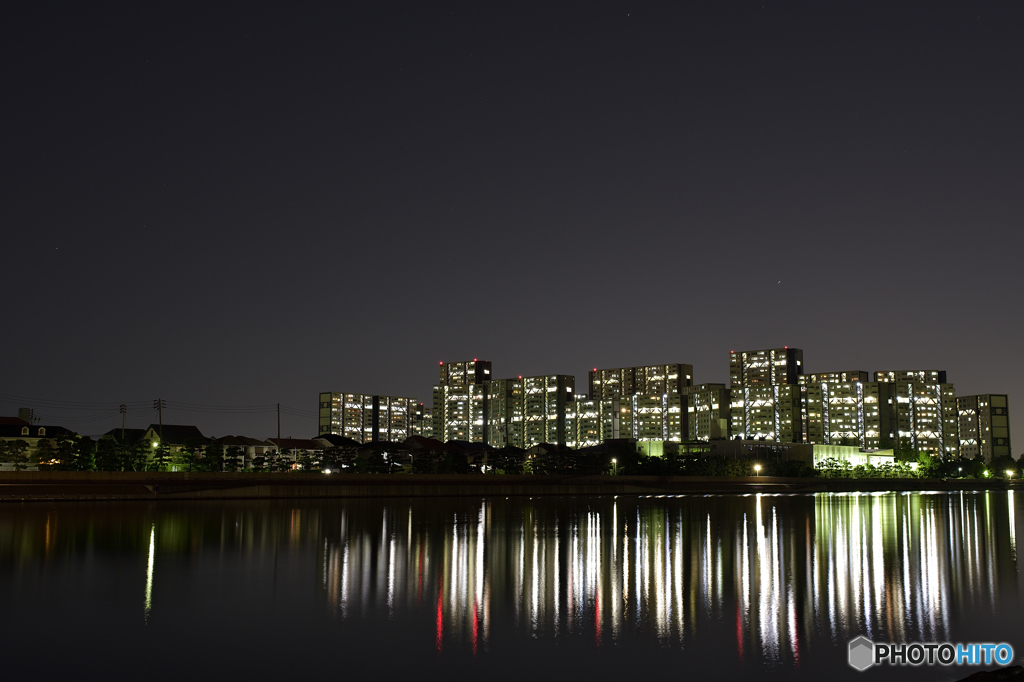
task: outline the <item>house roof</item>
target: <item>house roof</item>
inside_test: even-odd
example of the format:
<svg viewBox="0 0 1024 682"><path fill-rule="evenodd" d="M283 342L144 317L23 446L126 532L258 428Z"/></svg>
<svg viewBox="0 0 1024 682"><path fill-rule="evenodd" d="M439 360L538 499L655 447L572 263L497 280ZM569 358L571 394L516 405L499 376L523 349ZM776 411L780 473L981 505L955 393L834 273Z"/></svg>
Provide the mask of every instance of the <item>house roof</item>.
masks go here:
<svg viewBox="0 0 1024 682"><path fill-rule="evenodd" d="M266 446L271 444L268 441L242 436L227 435L220 438L213 438L212 440L224 446Z"/></svg>
<svg viewBox="0 0 1024 682"><path fill-rule="evenodd" d="M314 439L314 440L327 442L330 446L341 447L361 447L362 443L350 438L335 434L322 434Z"/></svg>
<svg viewBox="0 0 1024 682"><path fill-rule="evenodd" d="M29 422L20 418L16 417L0 417L0 426L5 426L9 425L14 426L30 426Z"/></svg>
<svg viewBox="0 0 1024 682"><path fill-rule="evenodd" d="M416 435L407 437L402 443L413 449L420 449L439 452L444 450L444 443L438 440L421 436Z"/></svg>
<svg viewBox="0 0 1024 682"><path fill-rule="evenodd" d="M146 429L131 429L127 428L123 430L124 443L134 443L142 439L146 433ZM122 429L116 428L103 434L100 439L110 439L121 442L122 438Z"/></svg>
<svg viewBox="0 0 1024 682"><path fill-rule="evenodd" d="M5 438L53 438L62 434L75 435L72 431L60 426L39 424L29 424L23 420L18 420L21 424L6 424L0 423L0 437ZM27 435L22 435L22 429L28 427L29 431ZM43 428L43 436L38 432Z"/></svg>
<svg viewBox="0 0 1024 682"><path fill-rule="evenodd" d="M371 441L366 443L361 444L360 448L365 450L380 451L387 451L394 452L400 450L409 450L413 448L403 443L399 443L388 441Z"/></svg>
<svg viewBox="0 0 1024 682"><path fill-rule="evenodd" d="M315 440L309 439L281 438L270 438L267 440L281 449L286 450L298 449L301 450L324 450L323 445Z"/></svg>
<svg viewBox="0 0 1024 682"><path fill-rule="evenodd" d="M158 424L151 424L146 431L148 434L151 429L155 436L159 438L165 443L176 445L182 445L187 443L202 442L207 442L210 440L202 435L198 428L192 425L177 425L165 424L161 426Z"/></svg>
<svg viewBox="0 0 1024 682"><path fill-rule="evenodd" d="M461 440L450 440L447 444L464 450L479 450L490 451L495 449L493 447L485 443L478 443Z"/></svg>

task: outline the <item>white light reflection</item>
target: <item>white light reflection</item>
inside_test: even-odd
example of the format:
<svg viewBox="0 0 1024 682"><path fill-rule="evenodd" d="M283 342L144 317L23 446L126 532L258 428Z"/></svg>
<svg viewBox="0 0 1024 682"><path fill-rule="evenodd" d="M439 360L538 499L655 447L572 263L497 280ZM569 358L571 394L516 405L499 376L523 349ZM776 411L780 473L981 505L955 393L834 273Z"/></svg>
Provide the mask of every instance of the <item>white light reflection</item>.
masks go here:
<svg viewBox="0 0 1024 682"><path fill-rule="evenodd" d="M148 555L146 584L144 606L144 621L148 623L152 608L152 593L155 559L155 521L151 526L151 530Z"/></svg>
<svg viewBox="0 0 1024 682"><path fill-rule="evenodd" d="M1007 490L1007 500L1009 520L1009 531L1011 555L1011 559L1016 569L1017 561L1017 556L1015 530L1015 511L1014 490Z"/></svg>
<svg viewBox="0 0 1024 682"><path fill-rule="evenodd" d="M1014 499L973 494L935 495L885 493L798 497L763 495L692 499L649 499L590 502L569 512L548 513L543 505L520 508L482 501L445 518L453 525L439 536L429 530L435 523L419 523L403 508L386 513L383 523L358 524L354 518L326 536L323 586L344 619L416 608L436 609L437 642L471 646L474 652L488 643L492 594L501 596L502 613L515 613L517 629L541 638L583 637L599 647L634 632L652 632L664 646L685 646L695 634L727 624L735 630L738 657L774 663L798 662L811 641L821 636L842 643L859 634L936 642L950 635L950 609L971 602L989 603L1000 578L996 542L1009 543L1016 566ZM147 581L147 615L149 609L156 530L151 530L150 566ZM1003 498L1009 506L1009 537L1001 532ZM986 527L985 514L990 512L998 528Z"/></svg>

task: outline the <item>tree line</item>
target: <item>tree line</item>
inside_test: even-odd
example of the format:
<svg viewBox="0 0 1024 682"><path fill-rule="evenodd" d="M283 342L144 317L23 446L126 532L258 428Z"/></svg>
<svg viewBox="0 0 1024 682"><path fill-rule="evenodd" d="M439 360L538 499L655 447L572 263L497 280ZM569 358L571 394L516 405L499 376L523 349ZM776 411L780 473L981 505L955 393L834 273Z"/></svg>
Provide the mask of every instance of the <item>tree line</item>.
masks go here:
<svg viewBox="0 0 1024 682"><path fill-rule="evenodd" d="M532 453L513 447L492 450L391 452L350 447L329 447L317 453L303 451L296 456L273 450L246 460L244 449L237 446L224 447L217 441L189 443L172 453L167 445L145 439L129 442L103 438L98 441L63 433L51 439L40 439L33 457L29 443L23 440L0 441L0 461L10 462L18 472L36 463L40 471L148 471L281 473L291 471L317 472L443 474L536 474L694 476L763 476L853 478L976 478L1021 476L1020 463L1007 456L986 463L982 460L944 460L921 453L900 452L893 463L855 466L839 459L827 459L813 467L803 462L769 455L733 458L671 454L652 457L626 445L601 453L555 448Z"/></svg>

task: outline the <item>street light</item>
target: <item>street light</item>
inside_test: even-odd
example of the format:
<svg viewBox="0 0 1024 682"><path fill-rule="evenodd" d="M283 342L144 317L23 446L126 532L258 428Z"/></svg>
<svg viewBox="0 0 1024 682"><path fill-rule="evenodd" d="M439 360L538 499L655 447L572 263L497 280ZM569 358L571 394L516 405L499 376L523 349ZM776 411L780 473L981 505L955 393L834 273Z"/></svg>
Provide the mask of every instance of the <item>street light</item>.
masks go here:
<svg viewBox="0 0 1024 682"><path fill-rule="evenodd" d="M759 476L759 473L761 469L761 465L757 464L754 467L756 477L757 476Z"/></svg>
<svg viewBox="0 0 1024 682"><path fill-rule="evenodd" d="M617 475L617 459L613 457L611 461L613 465L613 475Z"/></svg>
<svg viewBox="0 0 1024 682"><path fill-rule="evenodd" d="M1007 469L1006 472L1007 475L1011 480L1014 475L1015 472L1012 470Z"/></svg>

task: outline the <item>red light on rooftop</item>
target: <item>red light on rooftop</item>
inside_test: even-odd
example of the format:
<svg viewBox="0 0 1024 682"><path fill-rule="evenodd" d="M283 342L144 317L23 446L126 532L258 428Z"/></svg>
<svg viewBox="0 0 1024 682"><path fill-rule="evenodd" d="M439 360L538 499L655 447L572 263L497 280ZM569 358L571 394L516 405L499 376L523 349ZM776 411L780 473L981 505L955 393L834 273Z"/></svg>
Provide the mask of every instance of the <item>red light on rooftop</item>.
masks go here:
<svg viewBox="0 0 1024 682"><path fill-rule="evenodd" d="M477 358L474 358L473 361L476 362L477 362Z"/></svg>

